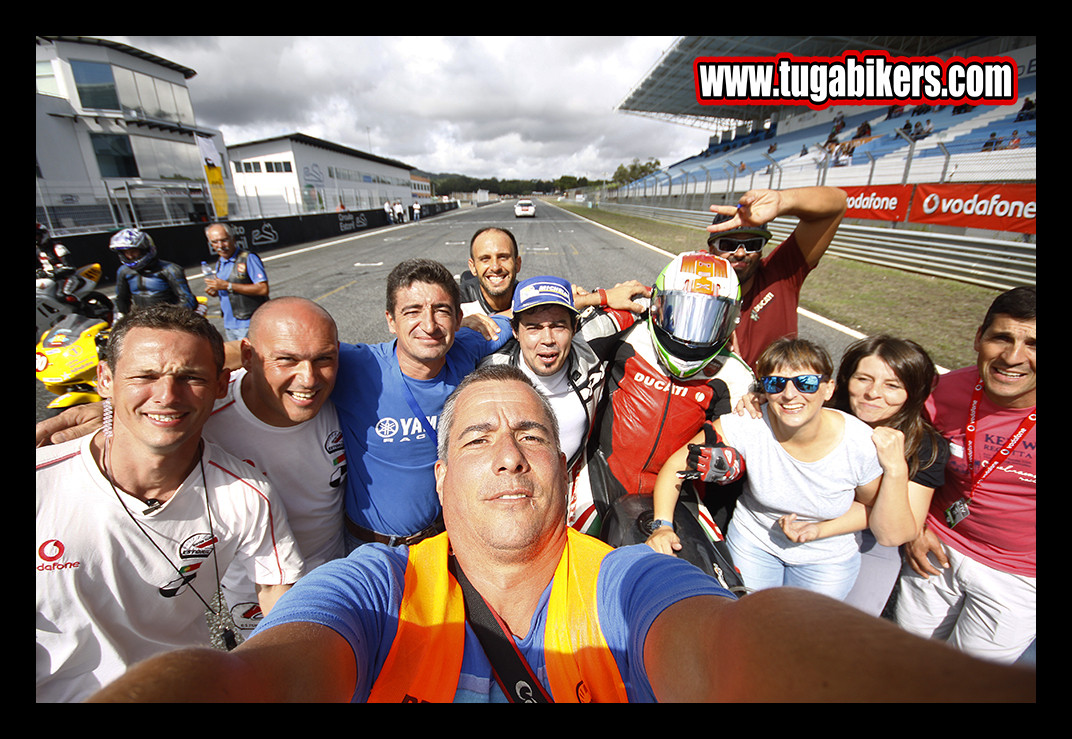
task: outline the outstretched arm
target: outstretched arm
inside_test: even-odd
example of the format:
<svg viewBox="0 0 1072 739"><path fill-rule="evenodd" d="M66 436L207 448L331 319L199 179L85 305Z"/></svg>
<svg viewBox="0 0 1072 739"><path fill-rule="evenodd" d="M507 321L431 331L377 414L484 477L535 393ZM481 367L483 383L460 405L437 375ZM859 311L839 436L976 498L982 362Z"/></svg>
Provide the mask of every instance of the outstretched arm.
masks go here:
<svg viewBox="0 0 1072 739"><path fill-rule="evenodd" d="M894 625L826 596L795 588L782 587L757 591L736 601L715 596L689 598L668 608L654 621L645 641L644 659L650 683L660 702L752 702L1035 701L1035 670L1005 666L971 657L942 643L915 636Z"/></svg>
<svg viewBox="0 0 1072 739"><path fill-rule="evenodd" d="M88 702L305 702L350 701L356 685L356 665L352 650L343 637L326 627L312 624L294 623L278 626L256 635L230 653L201 647L165 653L141 662L115 681L92 696Z"/></svg>

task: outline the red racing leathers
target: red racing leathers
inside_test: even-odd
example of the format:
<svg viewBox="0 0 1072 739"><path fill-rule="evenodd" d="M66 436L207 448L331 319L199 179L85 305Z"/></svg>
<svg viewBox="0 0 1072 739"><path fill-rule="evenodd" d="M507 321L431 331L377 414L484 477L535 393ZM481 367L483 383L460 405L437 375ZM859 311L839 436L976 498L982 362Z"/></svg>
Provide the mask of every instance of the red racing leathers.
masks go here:
<svg viewBox="0 0 1072 739"><path fill-rule="evenodd" d="M668 457L692 439L703 427L704 422L733 411L734 404L753 386L754 374L741 358L725 349L705 368L686 381L673 378L657 359L647 321L635 325L623 336L609 369L597 422L598 431L589 450L589 471L596 500L609 504L624 494L651 494L660 469Z"/></svg>

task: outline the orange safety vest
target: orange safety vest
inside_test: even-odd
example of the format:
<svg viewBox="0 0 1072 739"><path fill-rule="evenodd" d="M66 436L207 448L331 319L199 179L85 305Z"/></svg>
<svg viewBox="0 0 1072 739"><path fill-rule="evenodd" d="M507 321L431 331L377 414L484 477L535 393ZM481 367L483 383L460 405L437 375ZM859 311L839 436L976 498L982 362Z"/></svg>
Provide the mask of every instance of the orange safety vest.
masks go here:
<svg viewBox="0 0 1072 739"><path fill-rule="evenodd" d="M465 638L465 610L462 589L448 569L449 541L445 533L416 544L409 549L397 635L370 693L369 702L451 702L456 692L461 670ZM599 627L596 603L596 586L600 563L612 547L597 539L567 528L567 544L553 578L544 638L544 656L551 693L555 702L628 702L627 694L617 664Z"/></svg>

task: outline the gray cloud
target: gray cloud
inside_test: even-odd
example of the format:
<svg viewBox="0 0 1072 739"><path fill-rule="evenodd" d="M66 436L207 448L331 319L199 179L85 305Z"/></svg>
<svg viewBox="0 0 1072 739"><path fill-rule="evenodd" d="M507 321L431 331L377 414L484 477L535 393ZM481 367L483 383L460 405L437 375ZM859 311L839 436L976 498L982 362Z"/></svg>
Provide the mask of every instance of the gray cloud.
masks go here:
<svg viewBox="0 0 1072 739"><path fill-rule="evenodd" d="M701 131L621 114L613 109L673 42L673 37L340 37L217 37L112 37L198 71L189 83L199 123L222 130L229 145L297 131L400 160L428 172L452 171L479 177L554 178L566 174L602 177L635 158L655 157L667 164L702 150L707 136Z"/></svg>

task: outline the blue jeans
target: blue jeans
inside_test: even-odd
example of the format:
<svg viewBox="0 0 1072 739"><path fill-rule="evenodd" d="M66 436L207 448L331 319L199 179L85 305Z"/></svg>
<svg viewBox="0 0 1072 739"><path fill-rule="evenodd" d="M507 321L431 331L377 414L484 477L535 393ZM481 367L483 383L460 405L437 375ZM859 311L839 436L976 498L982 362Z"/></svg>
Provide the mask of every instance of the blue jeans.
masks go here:
<svg viewBox="0 0 1072 739"><path fill-rule="evenodd" d="M747 536L734 531L732 520L726 540L735 565L739 570L747 588L753 590L783 586L796 587L820 593L843 601L856 581L860 566L860 557L858 552L850 558L833 562L823 562L800 565L788 564L778 557L753 543Z"/></svg>

